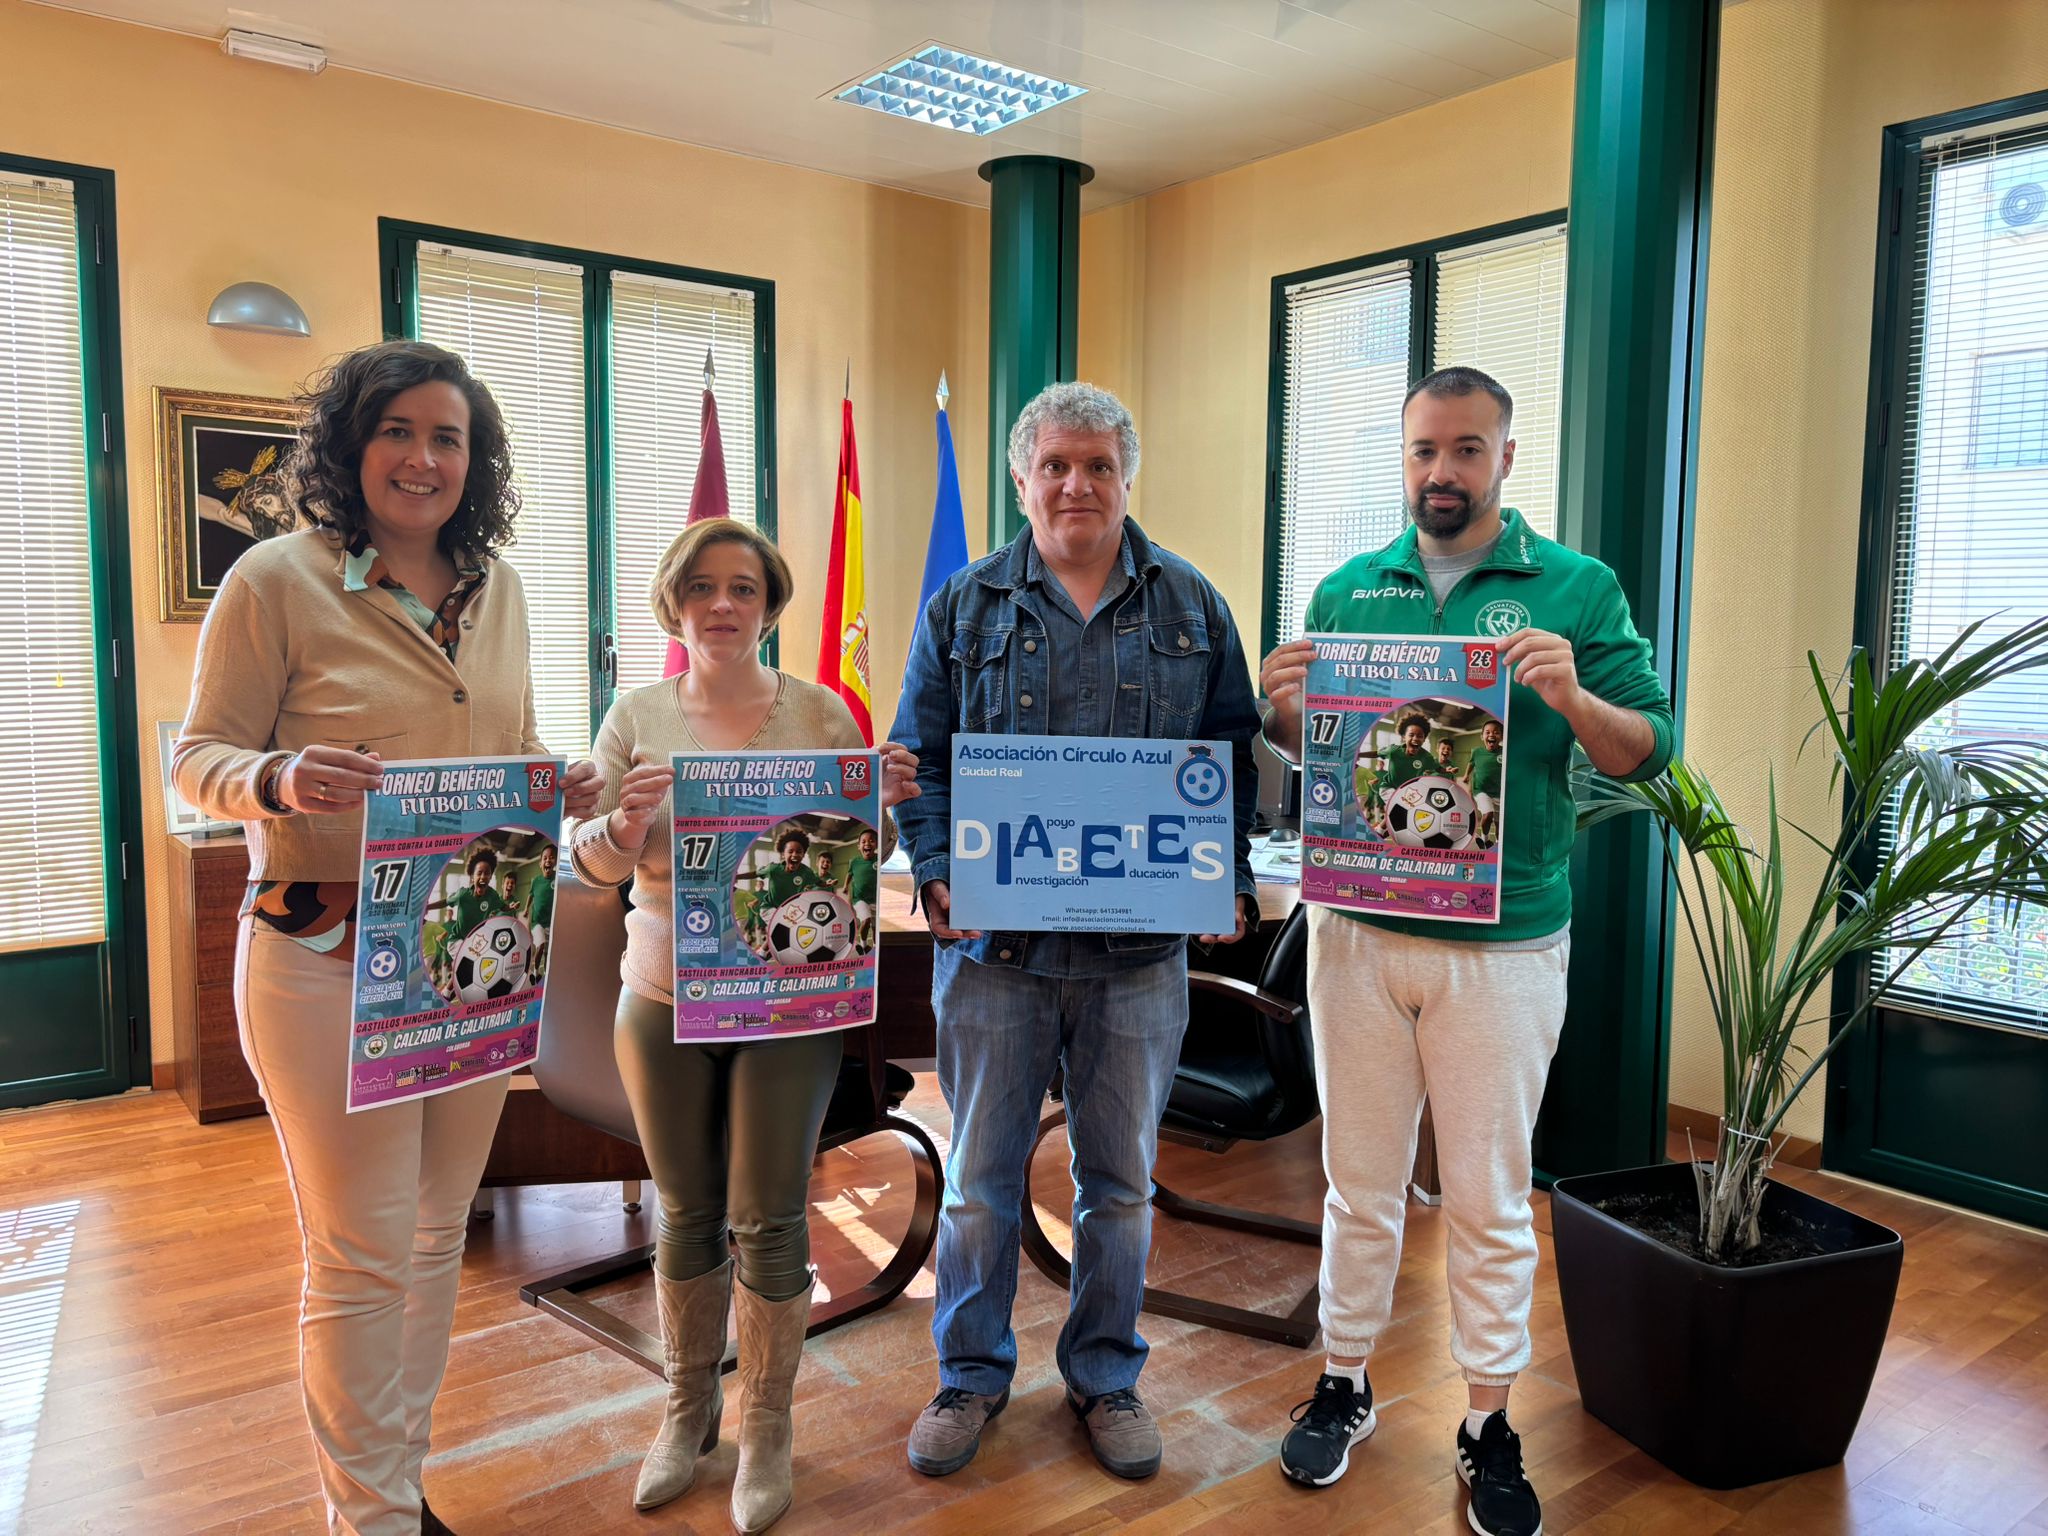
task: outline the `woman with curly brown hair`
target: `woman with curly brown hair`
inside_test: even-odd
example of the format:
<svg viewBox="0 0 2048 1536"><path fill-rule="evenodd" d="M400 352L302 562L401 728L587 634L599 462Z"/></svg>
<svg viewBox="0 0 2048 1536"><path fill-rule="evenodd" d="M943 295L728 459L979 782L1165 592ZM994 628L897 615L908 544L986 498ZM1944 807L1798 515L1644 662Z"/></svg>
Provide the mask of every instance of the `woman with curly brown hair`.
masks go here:
<svg viewBox="0 0 2048 1536"><path fill-rule="evenodd" d="M305 1263L300 1325L302 1387L332 1527L358 1536L408 1536L447 1529L426 1509L421 1483L432 1408L446 1362L467 1219L508 1087L504 1077L351 1116L344 1109L363 798L391 759L545 754L536 734L526 603L517 574L494 555L511 538L518 501L503 420L491 395L455 354L425 344L393 341L344 356L301 396L306 418L287 472L300 513L313 525L247 550L222 583L201 633L191 706L174 753L174 780L191 803L246 825L252 871L236 953L235 995L243 1048L274 1121L297 1211ZM583 761L563 776L567 814L587 815L604 786L596 765Z"/></svg>

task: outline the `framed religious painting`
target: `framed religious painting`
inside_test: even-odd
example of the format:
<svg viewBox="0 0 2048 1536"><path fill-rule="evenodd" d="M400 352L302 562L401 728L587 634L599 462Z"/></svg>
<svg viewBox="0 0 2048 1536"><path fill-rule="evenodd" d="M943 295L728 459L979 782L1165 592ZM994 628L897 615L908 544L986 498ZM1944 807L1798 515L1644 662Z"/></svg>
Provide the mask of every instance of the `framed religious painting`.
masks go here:
<svg viewBox="0 0 2048 1536"><path fill-rule="evenodd" d="M154 392L157 423L158 501L162 620L173 622L199 622L233 562L257 542L297 528L299 521L287 498L282 470L298 431L299 413L288 401L158 387Z"/></svg>

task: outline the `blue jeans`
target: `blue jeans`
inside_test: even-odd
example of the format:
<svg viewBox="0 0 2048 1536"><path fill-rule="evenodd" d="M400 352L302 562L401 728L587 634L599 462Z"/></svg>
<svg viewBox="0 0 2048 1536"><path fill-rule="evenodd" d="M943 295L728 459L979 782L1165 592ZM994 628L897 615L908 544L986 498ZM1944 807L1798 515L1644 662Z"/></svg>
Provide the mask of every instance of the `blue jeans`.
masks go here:
<svg viewBox="0 0 2048 1536"><path fill-rule="evenodd" d="M1136 1330L1150 1240L1152 1176L1159 1120L1171 1087L1188 1016L1185 951L1117 974L1061 977L982 965L947 945L935 955L933 1001L938 1023L938 1080L954 1120L939 1233L934 1334L942 1385L990 1395L1004 1391L1016 1371L1016 1341L1012 1326L1027 1159L1054 1066L1063 1063L1074 1203L1072 1301L1057 1347L1059 1373L1084 1398L1135 1386L1149 1348Z"/></svg>

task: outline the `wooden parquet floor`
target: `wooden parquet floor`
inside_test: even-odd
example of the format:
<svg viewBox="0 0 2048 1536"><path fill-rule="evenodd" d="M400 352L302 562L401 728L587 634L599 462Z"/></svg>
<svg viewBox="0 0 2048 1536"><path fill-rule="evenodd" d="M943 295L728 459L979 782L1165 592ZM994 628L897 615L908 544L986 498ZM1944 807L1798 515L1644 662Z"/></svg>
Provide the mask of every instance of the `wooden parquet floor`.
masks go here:
<svg viewBox="0 0 2048 1536"><path fill-rule="evenodd" d="M266 1120L196 1127L177 1098L163 1093L0 1117L0 1533L317 1532L322 1517L295 1379L296 1241L276 1147ZM901 1450L906 1427L933 1390L930 1269L895 1307L813 1343L799 1381L796 1506L778 1530L804 1532L1439 1533L1467 1529L1450 1448L1464 1393L1449 1359L1441 1215L1413 1206L1393 1328L1373 1366L1382 1426L1341 1484L1317 1493L1288 1484L1273 1462L1290 1408L1310 1391L1320 1356L1148 1317L1153 1352L1142 1386L1168 1437L1165 1469L1146 1484L1121 1483L1096 1469L1062 1403L1051 1356L1065 1298L1025 1264L1016 1303L1022 1362L1014 1399L969 1470L938 1481L909 1472ZM1846 1465L1779 1484L1715 1494L1684 1484L1580 1410L1550 1265L1547 1229L1533 1321L1536 1360L1516 1391L1516 1415L1551 1533L2048 1534L2048 1238L1804 1172L1794 1178L1907 1234L1904 1281L1880 1375ZM499 1191L494 1221L474 1226L427 1486L437 1511L463 1534L723 1531L734 1456L729 1438L707 1462L691 1495L648 1517L632 1512L629 1491L658 1414L655 1379L518 1301L517 1282L644 1241L650 1215L623 1216L615 1185ZM903 1228L909 1157L879 1140L830 1155L816 1173L814 1231L826 1285L859 1283ZM1256 1305L1286 1307L1313 1281L1314 1250L1160 1220L1154 1283ZM1161 1177L1193 1196L1314 1217L1320 1175L1314 1129L1219 1158L1168 1147ZM1057 1141L1035 1171L1040 1199L1065 1219ZM947 1116L928 1077L908 1109L943 1138ZM651 1322L651 1298L627 1285L613 1303Z"/></svg>

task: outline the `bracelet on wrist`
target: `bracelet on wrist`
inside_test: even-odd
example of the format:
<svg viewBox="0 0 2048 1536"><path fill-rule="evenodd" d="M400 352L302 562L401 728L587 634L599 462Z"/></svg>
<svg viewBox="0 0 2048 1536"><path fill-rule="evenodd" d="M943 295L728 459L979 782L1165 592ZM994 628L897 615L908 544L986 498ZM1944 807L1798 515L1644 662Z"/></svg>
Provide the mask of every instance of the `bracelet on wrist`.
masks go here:
<svg viewBox="0 0 2048 1536"><path fill-rule="evenodd" d="M281 801L276 790L285 768L291 760L288 756L274 759L265 769L258 783L258 798L263 807L273 814L283 816L292 814L292 808Z"/></svg>

